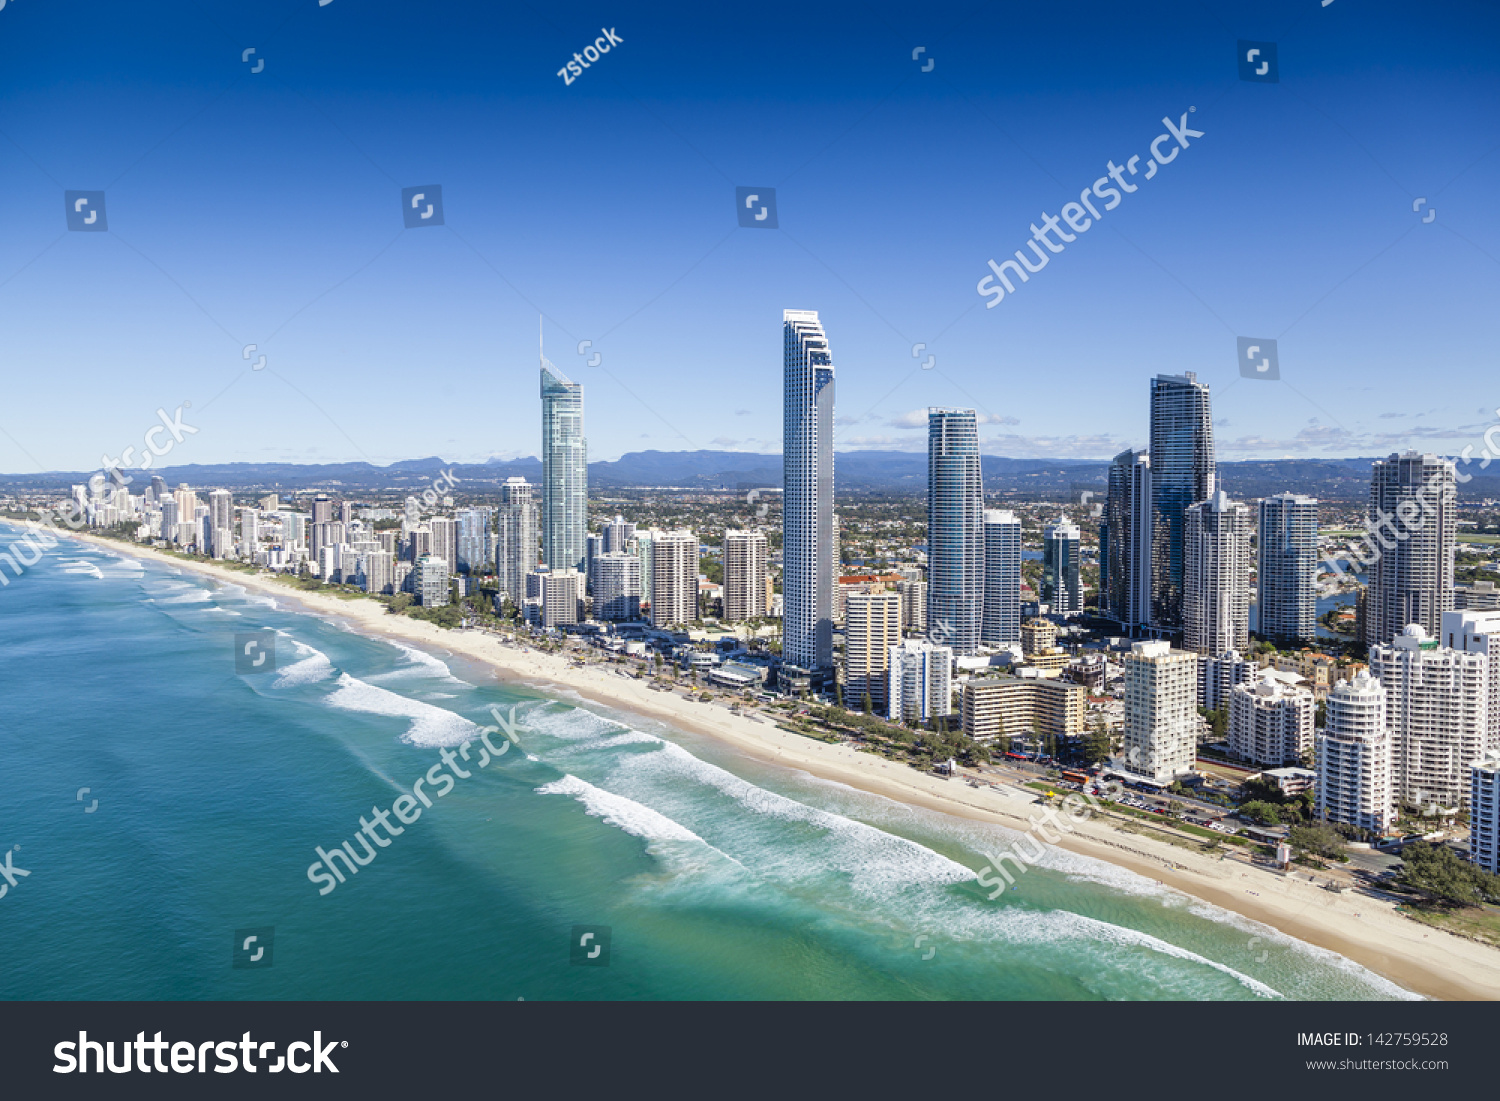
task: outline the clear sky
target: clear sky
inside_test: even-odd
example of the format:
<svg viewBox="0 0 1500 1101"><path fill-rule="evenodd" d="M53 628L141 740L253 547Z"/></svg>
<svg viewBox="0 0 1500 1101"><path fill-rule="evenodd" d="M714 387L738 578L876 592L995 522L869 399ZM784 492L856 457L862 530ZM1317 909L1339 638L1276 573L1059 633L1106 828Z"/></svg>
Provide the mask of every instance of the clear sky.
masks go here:
<svg viewBox="0 0 1500 1101"><path fill-rule="evenodd" d="M1098 459L1146 441L1148 377L1191 370L1213 386L1221 458L1375 454L1410 445L1453 454L1500 418L1496 331L1500 225L1491 183L1500 164L1500 16L1492 3L1363 0L1040 5L751 3L734 5L353 0L10 0L0 8L0 333L0 470L89 469L141 439L163 407L198 429L170 457L175 462L392 460L435 454L462 462L538 451L537 315L544 314L548 358L584 386L591 459L646 449L780 450L781 309L820 310L838 371L839 447L923 449L928 404L978 407L987 454ZM975 284L1032 237L1029 227L1137 153L1192 107L1188 125L1204 133L992 310ZM66 231L64 190L105 190L108 233ZM1239 378L1238 336L1277 339L1281 382ZM779 229L737 228L735 187L775 188ZM401 190L441 184L445 225L403 228ZM1239 39L1277 43L1278 83L1239 79ZM567 84L556 72L608 28L621 41Z"/></svg>

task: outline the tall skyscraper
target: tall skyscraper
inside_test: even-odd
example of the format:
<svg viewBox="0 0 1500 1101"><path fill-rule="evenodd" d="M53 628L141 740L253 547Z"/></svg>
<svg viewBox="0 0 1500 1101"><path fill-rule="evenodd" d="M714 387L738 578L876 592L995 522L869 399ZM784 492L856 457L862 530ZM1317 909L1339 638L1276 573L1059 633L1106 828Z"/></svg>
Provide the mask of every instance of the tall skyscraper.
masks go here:
<svg viewBox="0 0 1500 1101"><path fill-rule="evenodd" d="M1012 512L1005 510L985 510L983 516L984 573L981 642L989 646L1008 646L1020 641L1020 597L1022 552L1020 519Z"/></svg>
<svg viewBox="0 0 1500 1101"><path fill-rule="evenodd" d="M241 553L246 559L253 561L259 549L259 513L257 509L244 506L241 510L240 525L240 535Z"/></svg>
<svg viewBox="0 0 1500 1101"><path fill-rule="evenodd" d="M1151 619L1151 597L1152 509L1150 460L1147 451L1126 451L1116 456L1110 467L1106 502L1100 528L1100 611L1127 628L1150 625Z"/></svg>
<svg viewBox="0 0 1500 1101"><path fill-rule="evenodd" d="M523 477L510 477L500 488L500 504L497 514L497 530L496 551L498 588L519 609L526 597L526 578L538 565L536 522L536 506L532 486Z"/></svg>
<svg viewBox="0 0 1500 1101"><path fill-rule="evenodd" d="M1390 643L1407 625L1417 624L1434 637L1440 630L1442 613L1452 610L1456 522L1456 470L1454 464L1437 456L1409 451L1373 464L1367 524L1370 530L1366 549L1374 561L1367 561L1368 591L1366 600L1365 641L1368 647Z"/></svg>
<svg viewBox="0 0 1500 1101"><path fill-rule="evenodd" d="M489 536L494 508L483 506L461 510L457 516L458 531L457 536L457 567L465 572L475 574L485 572L491 564Z"/></svg>
<svg viewBox="0 0 1500 1101"><path fill-rule="evenodd" d="M983 605L984 557L983 504L977 421L974 409L929 408L928 415L929 432L928 509L928 635L934 642L951 647L958 656L972 655L978 648Z"/></svg>
<svg viewBox="0 0 1500 1101"><path fill-rule="evenodd" d="M1194 372L1179 376L1159 375L1151 381L1150 440L1149 447L1152 506L1151 557L1152 625L1169 630L1182 629L1185 571L1184 552L1186 508L1211 497L1217 485L1209 387L1197 382Z"/></svg>
<svg viewBox="0 0 1500 1101"><path fill-rule="evenodd" d="M1261 500L1259 513L1257 591L1257 633L1262 638L1291 642L1316 640L1316 582L1318 559L1318 500L1310 497L1284 493Z"/></svg>
<svg viewBox="0 0 1500 1101"><path fill-rule="evenodd" d="M1184 648L1198 654L1219 655L1229 650L1248 651L1249 595L1251 559L1251 520L1248 506L1231 501L1221 489L1208 499L1185 510L1184 555L1185 565L1182 620Z"/></svg>
<svg viewBox="0 0 1500 1101"><path fill-rule="evenodd" d="M1386 722L1387 696L1380 682L1363 670L1351 681L1340 681L1327 695L1325 731L1315 735L1316 811L1323 820L1384 834L1393 823L1392 745Z"/></svg>
<svg viewBox="0 0 1500 1101"><path fill-rule="evenodd" d="M215 489L209 493L209 528L211 538L207 551L215 558L224 558L232 552L233 540L233 497L230 491L222 489Z"/></svg>
<svg viewBox="0 0 1500 1101"><path fill-rule="evenodd" d="M542 523L543 563L556 570L584 570L586 563L587 497L587 459L583 425L583 390L581 384L573 383L543 356L541 362L542 432Z"/></svg>
<svg viewBox="0 0 1500 1101"><path fill-rule="evenodd" d="M1136 641L1130 653L1125 655L1124 771L1164 784L1191 771L1195 765L1197 724L1197 656L1171 648L1166 641Z"/></svg>
<svg viewBox="0 0 1500 1101"><path fill-rule="evenodd" d="M1065 616L1081 615L1083 608L1083 596L1080 572L1081 534L1079 528L1064 517L1060 517L1046 528L1044 534L1043 567L1041 601L1049 606L1051 614Z"/></svg>
<svg viewBox="0 0 1500 1101"><path fill-rule="evenodd" d="M691 530L680 529L672 531L653 530L640 538L649 538L652 545L651 621L654 626L663 627L689 623L698 619L697 597L698 593L699 541Z"/></svg>
<svg viewBox="0 0 1500 1101"><path fill-rule="evenodd" d="M730 529L725 531L722 549L723 575L723 617L726 622L734 623L768 616L767 564L769 553L768 538L763 531Z"/></svg>
<svg viewBox="0 0 1500 1101"><path fill-rule="evenodd" d="M832 632L835 573L833 510L834 486L834 454L833 450L835 373L827 338L816 311L784 310L784 352L783 657L789 664L812 673L814 683L826 684L833 670Z"/></svg>
<svg viewBox="0 0 1500 1101"><path fill-rule="evenodd" d="M846 601L843 704L847 710L860 711L869 703L871 713L884 713L887 709L890 653L901 641L901 603L898 593L881 591L850 594Z"/></svg>
<svg viewBox="0 0 1500 1101"><path fill-rule="evenodd" d="M448 517L434 517L429 524L431 535L430 553L435 557L441 558L447 566L450 575L457 573L457 536L456 525L453 519Z"/></svg>

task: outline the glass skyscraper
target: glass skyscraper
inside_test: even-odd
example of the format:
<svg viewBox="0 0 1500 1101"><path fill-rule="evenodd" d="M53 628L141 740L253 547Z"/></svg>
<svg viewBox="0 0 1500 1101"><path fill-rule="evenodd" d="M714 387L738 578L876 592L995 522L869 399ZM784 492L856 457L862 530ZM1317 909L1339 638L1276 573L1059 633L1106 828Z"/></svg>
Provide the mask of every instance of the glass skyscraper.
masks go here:
<svg viewBox="0 0 1500 1101"><path fill-rule="evenodd" d="M1020 597L1022 550L1021 539L1021 522L1012 511L988 510L983 512L984 561L983 607L980 642L989 646L1007 646L1020 641Z"/></svg>
<svg viewBox="0 0 1500 1101"><path fill-rule="evenodd" d="M1106 503L1100 526L1100 585L1099 602L1101 612L1127 628L1149 625L1151 617L1151 513L1150 460L1147 452L1126 450L1114 458L1109 471Z"/></svg>
<svg viewBox="0 0 1500 1101"><path fill-rule="evenodd" d="M583 386L568 379L544 357L541 368L542 428L542 536L544 564L555 570L585 570L587 506L587 460L583 426Z"/></svg>
<svg viewBox="0 0 1500 1101"><path fill-rule="evenodd" d="M982 487L976 412L971 409L929 408L928 557L928 638L951 648L956 655L971 655L978 649L984 590L984 544Z"/></svg>
<svg viewBox="0 0 1500 1101"><path fill-rule="evenodd" d="M1150 435L1151 535L1151 585L1152 625L1168 630L1181 630L1183 621L1185 511L1192 505L1210 498L1215 490L1216 474L1209 387L1199 383L1190 371L1180 376L1159 375L1151 381Z"/></svg>
<svg viewBox="0 0 1500 1101"><path fill-rule="evenodd" d="M835 579L833 509L834 485L833 431L835 375L827 338L816 311L784 310L784 380L783 657L787 663L815 674L815 681L832 674L832 604Z"/></svg>
<svg viewBox="0 0 1500 1101"><path fill-rule="evenodd" d="M1084 607L1080 572L1081 534L1079 528L1064 517L1060 517L1045 529L1041 601L1049 606L1051 614L1065 616L1079 615Z"/></svg>
<svg viewBox="0 0 1500 1101"><path fill-rule="evenodd" d="M1257 594L1257 634L1263 638L1282 641L1311 641L1317 638L1316 609L1316 579L1318 564L1318 500L1310 497L1283 493L1262 499L1259 510Z"/></svg>

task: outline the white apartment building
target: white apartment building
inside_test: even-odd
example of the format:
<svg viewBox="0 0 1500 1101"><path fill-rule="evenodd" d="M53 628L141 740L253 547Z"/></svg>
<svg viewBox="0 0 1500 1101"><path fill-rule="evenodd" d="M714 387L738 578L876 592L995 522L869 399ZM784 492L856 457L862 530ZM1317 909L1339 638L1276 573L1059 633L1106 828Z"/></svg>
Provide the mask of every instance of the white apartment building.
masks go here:
<svg viewBox="0 0 1500 1101"><path fill-rule="evenodd" d="M1455 814L1467 800L1470 786L1467 766L1491 749L1491 664L1488 652L1470 653L1443 647L1420 626L1411 624L1386 645L1374 646L1369 653L1369 672L1379 680L1387 696L1387 725L1392 737L1393 783L1396 798L1406 805L1428 813Z"/></svg>
<svg viewBox="0 0 1500 1101"><path fill-rule="evenodd" d="M888 691L891 650L901 641L901 598L896 592L851 593L846 600L843 703L848 710L862 711L868 699L872 713L885 713L888 708Z"/></svg>
<svg viewBox="0 0 1500 1101"><path fill-rule="evenodd" d="M891 647L889 654L888 715L893 721L924 722L936 716L946 716L952 713L952 679L953 651L951 647L938 645L922 640L909 640Z"/></svg>
<svg viewBox="0 0 1500 1101"><path fill-rule="evenodd" d="M1124 659L1124 771L1163 784L1193 771L1196 757L1196 739L1199 721L1197 710L1197 654L1176 650L1164 641L1137 641Z"/></svg>
<svg viewBox="0 0 1500 1101"><path fill-rule="evenodd" d="M1246 505L1232 501L1221 489L1207 500L1188 508L1185 513L1183 618L1184 648L1200 654L1220 654L1228 650L1247 651L1249 643L1249 598L1251 562L1251 512Z"/></svg>
<svg viewBox="0 0 1500 1101"><path fill-rule="evenodd" d="M1239 758L1266 769L1300 765L1313 748L1315 703L1311 691L1300 687L1285 685L1273 675L1268 675L1255 682L1241 685L1230 691L1228 737L1230 752Z"/></svg>
<svg viewBox="0 0 1500 1101"><path fill-rule="evenodd" d="M1392 740L1386 725L1387 694L1379 681L1363 670L1351 681L1340 681L1327 695L1326 730L1315 737L1316 811L1325 821L1344 824L1383 835L1393 824Z"/></svg>
<svg viewBox="0 0 1500 1101"><path fill-rule="evenodd" d="M447 563L444 559L435 555L423 555L415 564L415 590L420 604L425 607L437 607L447 605L450 601L450 575Z"/></svg>
<svg viewBox="0 0 1500 1101"><path fill-rule="evenodd" d="M654 626L662 627L693 622L698 619L698 586L699 542L693 531L683 529L667 532L654 529L637 537L650 543L651 582L650 587L651 621Z"/></svg>
<svg viewBox="0 0 1500 1101"><path fill-rule="evenodd" d="M723 620L732 623L742 622L754 618L766 618L769 614L768 588L766 584L769 546L766 534L762 530L730 530L725 532L722 548L723 576Z"/></svg>

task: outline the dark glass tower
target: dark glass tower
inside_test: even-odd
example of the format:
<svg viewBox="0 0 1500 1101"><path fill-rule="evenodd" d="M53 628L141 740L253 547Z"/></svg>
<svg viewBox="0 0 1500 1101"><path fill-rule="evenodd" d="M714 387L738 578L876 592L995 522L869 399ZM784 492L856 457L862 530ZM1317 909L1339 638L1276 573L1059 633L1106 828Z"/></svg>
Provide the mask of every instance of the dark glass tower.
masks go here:
<svg viewBox="0 0 1500 1101"><path fill-rule="evenodd" d="M928 554L928 638L951 647L956 655L971 655L978 649L983 605L985 557L981 474L976 414L974 410L930 408L929 413Z"/></svg>
<svg viewBox="0 0 1500 1101"><path fill-rule="evenodd" d="M1190 372L1180 376L1159 375L1151 381L1150 441L1151 529L1151 621L1154 626L1169 631L1181 630L1183 623L1185 513L1188 507L1211 497L1215 491L1216 475L1209 388Z"/></svg>

